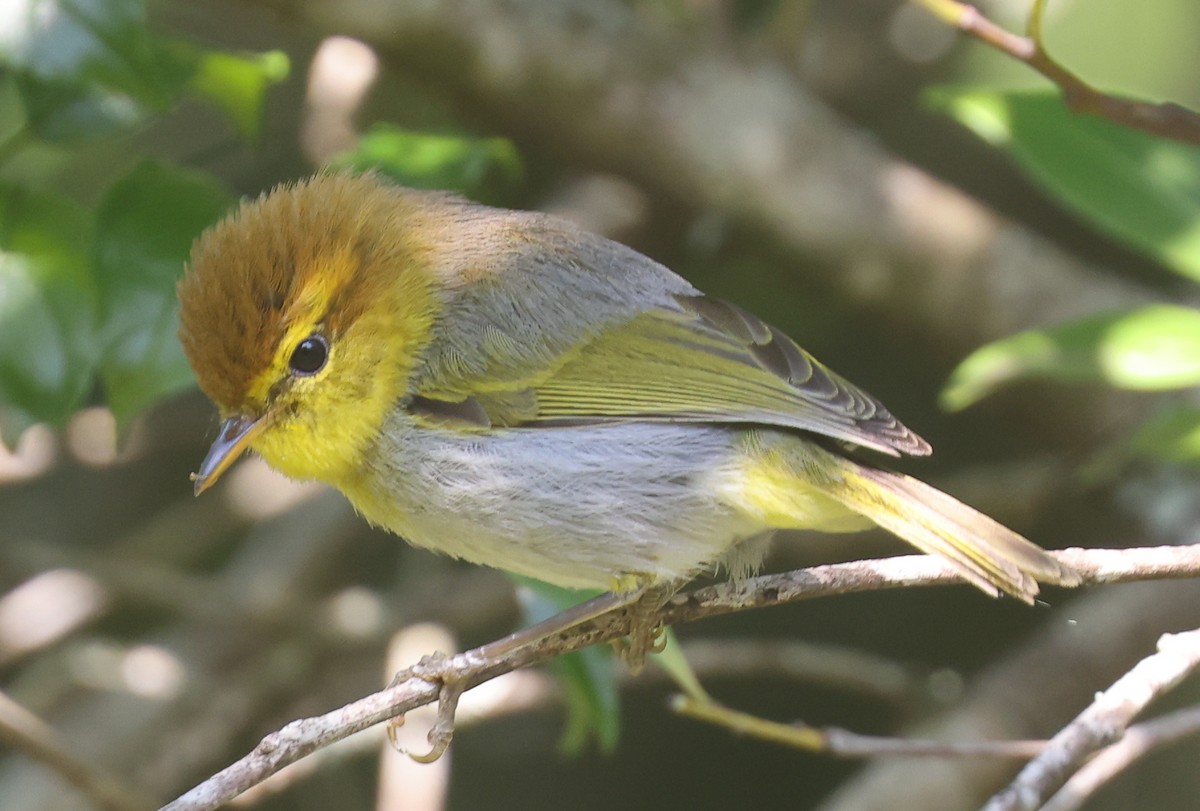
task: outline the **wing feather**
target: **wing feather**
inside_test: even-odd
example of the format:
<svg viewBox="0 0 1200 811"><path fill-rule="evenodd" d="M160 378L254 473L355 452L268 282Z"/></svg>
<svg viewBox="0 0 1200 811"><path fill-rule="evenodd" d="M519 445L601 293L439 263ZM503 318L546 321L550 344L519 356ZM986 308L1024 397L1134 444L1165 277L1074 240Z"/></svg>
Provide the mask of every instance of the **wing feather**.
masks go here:
<svg viewBox="0 0 1200 811"><path fill-rule="evenodd" d="M829 369L779 331L739 307L703 295L675 295L676 306L658 306L603 328L538 378L525 377L507 384L497 377L478 381L465 406L441 410L441 416L455 413L486 414L493 425L546 426L631 420L750 423L780 426L814 432L891 454L926 455L931 449L925 441L901 424L879 401ZM420 398L426 412L435 393Z"/></svg>

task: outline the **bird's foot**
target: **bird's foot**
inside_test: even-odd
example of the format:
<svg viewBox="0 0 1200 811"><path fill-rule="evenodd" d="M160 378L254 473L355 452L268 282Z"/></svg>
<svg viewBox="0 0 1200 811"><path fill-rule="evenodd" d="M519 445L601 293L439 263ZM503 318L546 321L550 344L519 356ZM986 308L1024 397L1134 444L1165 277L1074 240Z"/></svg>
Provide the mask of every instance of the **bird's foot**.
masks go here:
<svg viewBox="0 0 1200 811"><path fill-rule="evenodd" d="M629 608L629 628L626 637L617 642L617 651L631 672L636 675L643 668L647 655L661 653L667 645L667 639L664 635L665 629L657 613L677 589L677 584L658 584L644 588L643 592Z"/></svg>
<svg viewBox="0 0 1200 811"><path fill-rule="evenodd" d="M431 748L424 754L408 751L398 744L395 731L404 724L405 717L401 714L388 725L388 736L394 748L420 763L432 763L441 757L447 750L453 738L455 727L455 716L459 700L465 689L460 676L452 665L450 657L438 652L424 657L415 665L398 673L392 682L393 686L415 678L439 686L439 692L437 720L428 733L427 738Z"/></svg>

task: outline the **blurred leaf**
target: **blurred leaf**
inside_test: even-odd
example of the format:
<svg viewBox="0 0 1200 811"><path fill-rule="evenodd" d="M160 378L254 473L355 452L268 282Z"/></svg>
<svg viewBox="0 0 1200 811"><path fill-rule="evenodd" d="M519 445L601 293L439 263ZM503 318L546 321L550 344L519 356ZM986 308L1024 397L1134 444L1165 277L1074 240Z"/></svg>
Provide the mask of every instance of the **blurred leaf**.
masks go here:
<svg viewBox="0 0 1200 811"><path fill-rule="evenodd" d="M96 299L86 248L92 225L85 211L67 200L0 186L0 421L0 438L11 447L22 430L34 421L61 422L80 404L89 391L98 355L95 339Z"/></svg>
<svg viewBox="0 0 1200 811"><path fill-rule="evenodd" d="M209 176L145 161L110 189L98 208L94 249L96 272L101 291L101 310L106 348L100 370L118 426L123 428L135 414L167 395L191 384L192 375L176 336L177 328L175 285L194 238L226 210L230 198Z"/></svg>
<svg viewBox="0 0 1200 811"><path fill-rule="evenodd" d="M1200 407L1182 406L1162 412L1141 425L1129 443L1131 454L1170 462L1200 464Z"/></svg>
<svg viewBox="0 0 1200 811"><path fill-rule="evenodd" d="M143 0L8 0L16 6L9 10L9 25L0 37L0 60L15 71L31 129L47 140L94 138L134 126L151 113L164 110L183 87L195 67L177 47L148 33Z"/></svg>
<svg viewBox="0 0 1200 811"><path fill-rule="evenodd" d="M601 646L558 657L550 664L566 692L568 714L566 726L559 741L560 748L567 754L576 755L583 752L589 741L595 740L601 752L609 753L615 750L620 735L619 706L614 669L615 665L612 649L607 646Z"/></svg>
<svg viewBox="0 0 1200 811"><path fill-rule="evenodd" d="M208 50L199 56L197 70L191 81L193 89L212 100L228 114L241 134L249 140L257 139L261 127L263 102L268 88L286 78L290 70L290 64L286 54L280 51L271 51L255 55L243 56Z"/></svg>
<svg viewBox="0 0 1200 811"><path fill-rule="evenodd" d="M1066 109L1056 89L1001 92L997 90L938 88L926 96L932 105L948 113L989 142L1007 149L1040 185L1100 229L1142 251L1179 273L1200 281L1200 149L1127 129L1092 116L1076 116Z"/></svg>
<svg viewBox="0 0 1200 811"><path fill-rule="evenodd" d="M1112 483L1125 472L1129 465L1139 460L1147 460L1176 464L1200 465L1200 406L1182 405L1164 409L1140 425L1131 436L1124 436L1101 448L1077 470L1080 480L1091 487Z"/></svg>
<svg viewBox="0 0 1200 811"><path fill-rule="evenodd" d="M355 149L335 159L334 165L358 170L375 169L403 184L418 188L454 190L480 202L500 205L513 196L523 181L524 170L518 153L512 142L502 138L477 138L416 132L385 124L376 124L364 135Z"/></svg>
<svg viewBox="0 0 1200 811"><path fill-rule="evenodd" d="M971 354L954 370L941 396L942 407L952 410L965 408L1012 380L1038 377L1069 381L1104 382L1120 388L1140 390L1174 389L1200 384L1200 310L1171 305L1154 305L1130 312L1094 316L1050 328L1025 331L989 344Z"/></svg>
<svg viewBox="0 0 1200 811"><path fill-rule="evenodd" d="M620 738L619 700L615 676L613 651L607 646L595 646L556 658L549 663L565 691L567 700L567 722L559 747L571 754L579 754L589 741L594 739L602 751L611 753ZM560 588L531 578L509 575L532 596L525 604L529 623L541 622L600 593Z"/></svg>
<svg viewBox="0 0 1200 811"><path fill-rule="evenodd" d="M20 92L30 129L44 140L51 142L67 142L90 138L100 138L133 128L146 119L148 112L131 97L99 86L48 82L27 74L21 74L14 78Z"/></svg>

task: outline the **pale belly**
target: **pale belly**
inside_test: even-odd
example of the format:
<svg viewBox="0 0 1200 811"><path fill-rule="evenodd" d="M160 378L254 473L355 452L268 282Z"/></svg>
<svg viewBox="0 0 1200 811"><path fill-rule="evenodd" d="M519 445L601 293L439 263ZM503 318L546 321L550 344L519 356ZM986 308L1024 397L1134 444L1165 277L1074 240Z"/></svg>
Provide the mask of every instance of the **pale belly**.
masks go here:
<svg viewBox="0 0 1200 811"><path fill-rule="evenodd" d="M737 431L717 426L643 423L503 430L473 435L421 427L402 416L387 426L372 457L377 475L340 485L366 519L396 532L417 546L568 587L602 589L690 577L722 561L745 540L761 536L771 529L730 503L726 495L738 474Z"/></svg>

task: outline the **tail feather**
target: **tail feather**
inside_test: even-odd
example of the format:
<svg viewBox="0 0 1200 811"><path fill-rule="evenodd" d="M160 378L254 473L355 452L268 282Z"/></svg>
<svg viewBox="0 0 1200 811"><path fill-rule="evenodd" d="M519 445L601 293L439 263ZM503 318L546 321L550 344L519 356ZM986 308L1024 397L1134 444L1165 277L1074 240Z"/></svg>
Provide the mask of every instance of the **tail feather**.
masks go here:
<svg viewBox="0 0 1200 811"><path fill-rule="evenodd" d="M955 566L965 578L984 591L996 596L1002 591L1031 604L1038 593L1038 581L1069 586L1081 582L1078 574L1014 531L935 488L911 477L859 465L847 459L840 459L847 468L842 479L829 495L925 552L940 556Z"/></svg>

